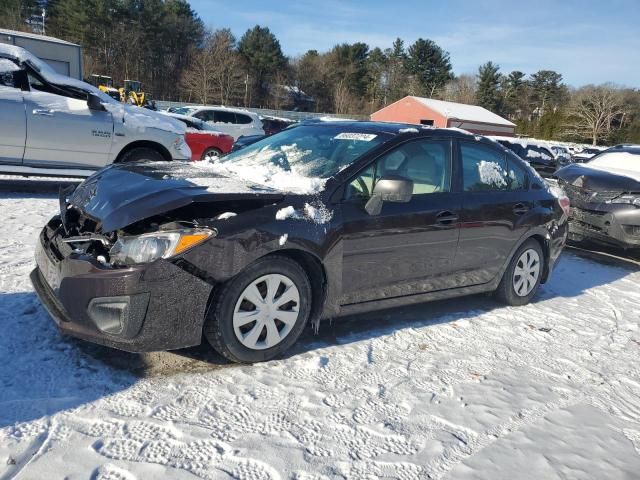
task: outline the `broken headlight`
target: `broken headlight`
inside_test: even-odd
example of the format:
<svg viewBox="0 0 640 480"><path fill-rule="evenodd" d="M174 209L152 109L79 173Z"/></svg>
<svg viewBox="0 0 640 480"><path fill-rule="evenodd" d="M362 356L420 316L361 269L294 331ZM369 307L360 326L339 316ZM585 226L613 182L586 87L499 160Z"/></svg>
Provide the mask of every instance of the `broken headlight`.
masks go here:
<svg viewBox="0 0 640 480"><path fill-rule="evenodd" d="M187 229L185 230L149 233L137 236L123 236L118 239L109 252L111 263L121 265L148 263L160 258L168 258L183 252L203 242L217 233L213 230L205 229Z"/></svg>
<svg viewBox="0 0 640 480"><path fill-rule="evenodd" d="M628 204L640 207L640 197L635 195L630 195L626 194L628 195L622 195L616 198L609 200L608 203L615 204Z"/></svg>

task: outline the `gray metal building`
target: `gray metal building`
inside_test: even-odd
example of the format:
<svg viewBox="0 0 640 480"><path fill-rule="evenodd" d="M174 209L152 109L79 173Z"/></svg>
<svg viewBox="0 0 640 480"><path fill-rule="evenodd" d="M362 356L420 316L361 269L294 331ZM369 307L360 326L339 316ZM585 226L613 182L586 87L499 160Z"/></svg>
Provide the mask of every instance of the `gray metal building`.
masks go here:
<svg viewBox="0 0 640 480"><path fill-rule="evenodd" d="M82 46L52 37L31 33L0 29L0 43L15 45L26 49L50 65L58 73L82 80L83 79Z"/></svg>

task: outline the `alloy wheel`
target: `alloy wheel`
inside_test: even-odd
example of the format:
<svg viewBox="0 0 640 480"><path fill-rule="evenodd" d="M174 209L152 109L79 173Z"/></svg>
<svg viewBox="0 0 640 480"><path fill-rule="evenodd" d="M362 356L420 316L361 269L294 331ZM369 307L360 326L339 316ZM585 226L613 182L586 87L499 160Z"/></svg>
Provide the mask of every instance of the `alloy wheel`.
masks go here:
<svg viewBox="0 0 640 480"><path fill-rule="evenodd" d="M533 249L527 249L519 257L514 270L513 277L513 285L516 295L523 297L529 295L536 285L540 274L540 257L537 251Z"/></svg>
<svg viewBox="0 0 640 480"><path fill-rule="evenodd" d="M298 319L300 304L300 295L298 289L292 280L282 274L268 274L253 281L243 290L236 303L233 315L233 326L236 337L245 347L255 350L264 350L278 345L291 331Z"/></svg>

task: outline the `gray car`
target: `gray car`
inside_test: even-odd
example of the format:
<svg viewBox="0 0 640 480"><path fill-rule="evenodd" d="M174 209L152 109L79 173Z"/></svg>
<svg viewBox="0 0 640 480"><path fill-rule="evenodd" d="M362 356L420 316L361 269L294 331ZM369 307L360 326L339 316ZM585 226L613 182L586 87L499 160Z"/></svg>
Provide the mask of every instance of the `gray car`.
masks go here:
<svg viewBox="0 0 640 480"><path fill-rule="evenodd" d="M141 160L189 160L191 153L184 139L185 128L183 124L168 117L146 109L122 104L87 83L58 74L44 62L20 47L0 44L0 172L27 175L54 175L87 176L96 170L112 163Z"/></svg>

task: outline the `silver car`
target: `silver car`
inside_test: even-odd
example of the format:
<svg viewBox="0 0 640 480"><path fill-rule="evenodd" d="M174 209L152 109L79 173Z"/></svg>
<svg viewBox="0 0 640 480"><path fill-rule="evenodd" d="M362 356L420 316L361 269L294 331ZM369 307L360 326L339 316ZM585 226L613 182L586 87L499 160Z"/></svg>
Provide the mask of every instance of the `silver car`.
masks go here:
<svg viewBox="0 0 640 480"><path fill-rule="evenodd" d="M150 110L122 104L87 83L58 74L44 62L20 47L0 44L0 172L27 175L59 175L88 176L94 171L111 163L141 160L189 160L192 154L184 139L185 128L182 123Z"/></svg>

